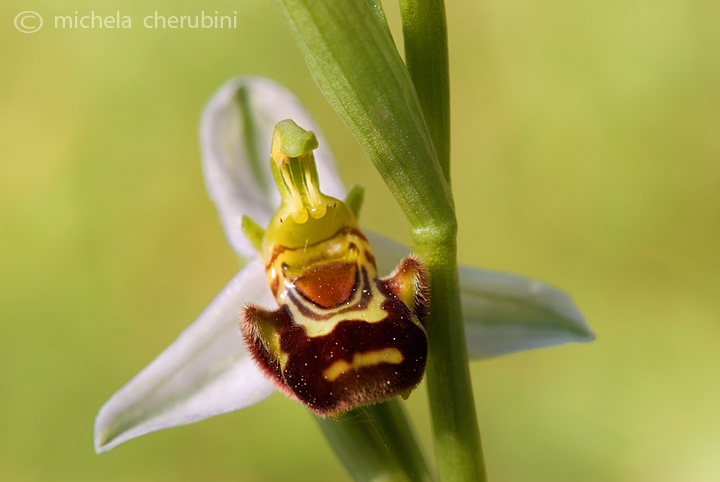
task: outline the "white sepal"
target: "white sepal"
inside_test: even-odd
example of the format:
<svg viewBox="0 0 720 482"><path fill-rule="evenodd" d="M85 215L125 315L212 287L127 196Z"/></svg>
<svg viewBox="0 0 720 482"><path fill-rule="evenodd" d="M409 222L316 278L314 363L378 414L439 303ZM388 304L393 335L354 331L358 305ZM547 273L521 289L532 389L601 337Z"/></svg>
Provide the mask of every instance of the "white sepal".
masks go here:
<svg viewBox="0 0 720 482"><path fill-rule="evenodd" d="M261 373L252 361L243 341L239 325L239 312L245 304L252 301L268 307L277 307L268 287L262 263L256 259L243 268L189 327L151 363L110 398L100 410L95 421L94 445L97 452L104 452L128 440L153 431L194 422L205 418L250 406L266 398L276 390Z"/></svg>
<svg viewBox="0 0 720 482"><path fill-rule="evenodd" d="M482 359L527 350L576 342L589 342L595 338L580 310L566 293L541 282L508 273L482 270L460 265L459 272L463 313L468 350L471 359Z"/></svg>

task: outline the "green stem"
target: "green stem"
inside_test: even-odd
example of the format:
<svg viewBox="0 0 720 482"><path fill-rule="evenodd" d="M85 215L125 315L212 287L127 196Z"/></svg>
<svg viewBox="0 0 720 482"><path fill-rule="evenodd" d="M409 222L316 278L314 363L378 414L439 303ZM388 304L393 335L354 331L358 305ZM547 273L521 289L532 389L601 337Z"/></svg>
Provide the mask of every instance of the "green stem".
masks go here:
<svg viewBox="0 0 720 482"><path fill-rule="evenodd" d="M421 230L413 235L413 250L420 255L429 268L431 279L431 310L427 325L430 347L427 371L427 379L438 469L443 481L486 481L486 475L469 370L460 300L456 255L456 225L449 225L446 230L428 236L428 230ZM449 67L444 0L400 0L402 17L406 64L414 84L444 177L450 184L450 142Z"/></svg>
<svg viewBox="0 0 720 482"><path fill-rule="evenodd" d="M449 67L444 0L400 0L405 51L405 62L416 90L444 177L450 184L450 100Z"/></svg>
<svg viewBox="0 0 720 482"><path fill-rule="evenodd" d="M396 398L384 403L355 409L334 420L327 418L317 418L318 424L343 464L356 482L396 481L401 482L434 482L435 480L423 456L401 404Z"/></svg>
<svg viewBox="0 0 720 482"><path fill-rule="evenodd" d="M471 383L462 317L459 283L456 260L456 243L454 231L448 231L443 242L438 242L441 232L429 236L423 232L413 234L413 251L419 255L429 269L431 282L431 310L426 324L429 342L429 353L426 371L426 377L433 427L434 445L440 479L444 482L487 481Z"/></svg>

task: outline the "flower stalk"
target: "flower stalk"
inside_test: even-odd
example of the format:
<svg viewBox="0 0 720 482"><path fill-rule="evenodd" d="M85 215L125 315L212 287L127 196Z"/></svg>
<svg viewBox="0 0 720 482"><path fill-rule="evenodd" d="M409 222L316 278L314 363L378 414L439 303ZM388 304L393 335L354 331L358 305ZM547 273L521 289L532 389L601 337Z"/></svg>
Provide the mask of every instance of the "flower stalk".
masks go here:
<svg viewBox="0 0 720 482"><path fill-rule="evenodd" d="M436 153L446 181L450 184L450 100L449 59L447 39L447 30L444 0L401 0L400 6L406 66L413 82Z"/></svg>
<svg viewBox="0 0 720 482"><path fill-rule="evenodd" d="M463 323L457 262L456 225L451 225L446 237L426 245L423 238L413 237L413 249L427 263L431 278L431 297L433 304L427 324L430 346L426 375L435 442L435 451L441 480L452 481L483 481L487 480L466 350L456 348L466 346ZM406 65L412 79L445 180L450 186L450 96L447 30L444 0L400 0Z"/></svg>
<svg viewBox="0 0 720 482"><path fill-rule="evenodd" d="M399 482L435 482L436 480L424 457L400 402L397 398L386 402L359 408L342 415L336 420L325 418L317 418L319 426L346 468L356 482L388 481Z"/></svg>

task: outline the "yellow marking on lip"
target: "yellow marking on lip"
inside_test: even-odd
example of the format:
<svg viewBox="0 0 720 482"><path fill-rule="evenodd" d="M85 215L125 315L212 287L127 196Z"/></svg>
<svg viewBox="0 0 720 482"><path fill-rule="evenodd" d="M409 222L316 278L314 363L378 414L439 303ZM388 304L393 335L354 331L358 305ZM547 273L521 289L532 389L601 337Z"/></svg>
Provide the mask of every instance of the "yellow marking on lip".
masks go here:
<svg viewBox="0 0 720 482"><path fill-rule="evenodd" d="M353 310L343 313L338 312L345 308L344 304L331 310L322 310L327 313L334 313L331 317L325 320L314 320L308 319L301 314L299 309L292 303L285 300L286 294L280 296L279 304L286 306L289 310L294 323L305 328L307 336L312 338L324 336L332 332L339 323L349 320L358 320L370 323L376 323L385 320L389 314L382 309L382 304L386 298L377 288L372 282L370 288L371 293L370 300L368 304L365 308ZM305 306L308 310L318 310L317 306L306 300L298 296L299 302ZM351 299L348 304L352 305L358 302L362 296L362 291L360 288Z"/></svg>
<svg viewBox="0 0 720 482"><path fill-rule="evenodd" d="M331 382L335 380L344 373L348 372L351 370L357 371L359 368L376 365L381 363L400 364L404 359L402 353L396 348L388 348L384 349L362 353L356 353L353 357L352 364L342 360L333 363L330 367L323 371L324 378Z"/></svg>
<svg viewBox="0 0 720 482"><path fill-rule="evenodd" d="M259 330L261 334L261 338L265 341L265 346L272 356L280 362L280 369L283 371L289 358L288 354L282 352L280 346L280 337L279 333L268 327L264 327L260 326Z"/></svg>
<svg viewBox="0 0 720 482"><path fill-rule="evenodd" d="M331 382L338 378L342 374L352 370L353 366L341 359L340 361L333 363L330 367L323 371L324 378Z"/></svg>
<svg viewBox="0 0 720 482"><path fill-rule="evenodd" d="M280 366L281 371L284 371L285 367L286 366L289 359L289 355L285 353L281 353L280 358L279 356Z"/></svg>

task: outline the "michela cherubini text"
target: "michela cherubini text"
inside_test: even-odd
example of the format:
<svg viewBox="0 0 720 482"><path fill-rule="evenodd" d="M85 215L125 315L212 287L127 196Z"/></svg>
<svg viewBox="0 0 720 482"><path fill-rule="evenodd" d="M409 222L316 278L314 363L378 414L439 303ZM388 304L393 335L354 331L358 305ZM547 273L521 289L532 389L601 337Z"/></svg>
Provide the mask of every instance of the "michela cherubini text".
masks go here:
<svg viewBox="0 0 720 482"><path fill-rule="evenodd" d="M335 417L354 408L387 400L397 395L405 397L422 381L427 357L427 338L423 323L428 309L428 284L426 270L415 256L406 257L389 277L378 278L375 260L367 239L359 228L356 219L363 196L362 188L354 188L344 202L321 193L313 153L318 144L313 133L305 131L289 119L277 124L274 130L270 163L283 202L265 230L247 217L243 217L243 230L265 261L268 284L280 308L270 310L250 303L241 312L241 326L246 343L256 363L281 391L321 416Z"/></svg>

